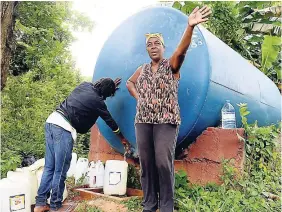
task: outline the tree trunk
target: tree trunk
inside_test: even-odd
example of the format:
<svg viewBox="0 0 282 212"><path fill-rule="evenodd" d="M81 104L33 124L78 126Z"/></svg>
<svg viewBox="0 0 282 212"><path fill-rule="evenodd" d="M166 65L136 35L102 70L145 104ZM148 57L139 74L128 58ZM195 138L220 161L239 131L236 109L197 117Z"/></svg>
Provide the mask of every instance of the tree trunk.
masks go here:
<svg viewBox="0 0 282 212"><path fill-rule="evenodd" d="M12 54L14 40L13 31L14 33L15 19L15 12L16 6L18 2L16 1L1 1L1 91L5 86L9 69L10 62Z"/></svg>

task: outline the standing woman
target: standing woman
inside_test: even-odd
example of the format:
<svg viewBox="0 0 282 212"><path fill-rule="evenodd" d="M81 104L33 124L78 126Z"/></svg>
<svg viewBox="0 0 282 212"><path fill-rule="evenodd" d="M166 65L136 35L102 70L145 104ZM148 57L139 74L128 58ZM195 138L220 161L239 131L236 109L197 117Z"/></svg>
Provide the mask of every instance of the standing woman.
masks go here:
<svg viewBox="0 0 282 212"><path fill-rule="evenodd" d="M146 48L151 59L151 63L140 66L127 82L127 87L130 93L137 101L137 110L135 120L136 139L141 167L142 172L141 177L141 181L144 197L142 205L144 208L143 212L156 211L158 208L158 201L161 212L173 212L174 202L174 158L176 142L181 121L180 118L180 111L178 103L178 87L180 76L179 72L188 48L190 44L194 27L198 24L207 21L207 17L211 14L211 10L205 6L202 9L195 8L189 17L187 27L179 44L172 56L168 59L162 58L165 50L164 39L160 33L146 34Z"/></svg>

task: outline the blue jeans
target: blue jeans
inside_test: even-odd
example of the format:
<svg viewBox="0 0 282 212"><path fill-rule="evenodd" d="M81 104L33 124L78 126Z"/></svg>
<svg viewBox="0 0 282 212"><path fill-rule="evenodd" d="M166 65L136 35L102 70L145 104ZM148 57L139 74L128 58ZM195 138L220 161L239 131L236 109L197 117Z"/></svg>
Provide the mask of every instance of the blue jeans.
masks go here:
<svg viewBox="0 0 282 212"><path fill-rule="evenodd" d="M64 192L66 175L69 168L72 157L73 139L70 132L54 124L46 123L45 126L46 150L45 157L45 165L39 189L37 194L36 201L36 206L43 206L47 204L47 200L50 196L51 191L50 208L53 210L57 210L62 207L63 193Z"/></svg>

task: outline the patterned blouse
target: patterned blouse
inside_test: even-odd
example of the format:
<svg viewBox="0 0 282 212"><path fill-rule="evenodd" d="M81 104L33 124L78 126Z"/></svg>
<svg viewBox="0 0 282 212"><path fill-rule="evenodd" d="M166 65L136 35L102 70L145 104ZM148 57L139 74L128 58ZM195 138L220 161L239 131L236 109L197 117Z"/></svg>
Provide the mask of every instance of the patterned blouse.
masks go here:
<svg viewBox="0 0 282 212"><path fill-rule="evenodd" d="M175 79L172 72L168 59L163 59L155 73L151 71L151 64L145 64L142 66L142 70L137 80L136 85L136 89L138 93L139 99L137 105L136 111L135 123L140 123L163 124L167 123L171 124L180 125L181 121L180 114L180 110L178 102L178 91L179 79Z"/></svg>

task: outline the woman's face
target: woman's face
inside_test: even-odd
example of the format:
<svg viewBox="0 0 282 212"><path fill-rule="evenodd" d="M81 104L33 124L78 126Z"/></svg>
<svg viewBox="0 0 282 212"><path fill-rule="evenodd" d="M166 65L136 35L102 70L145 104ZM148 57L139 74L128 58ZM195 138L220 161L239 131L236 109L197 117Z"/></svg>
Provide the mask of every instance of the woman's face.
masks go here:
<svg viewBox="0 0 282 212"><path fill-rule="evenodd" d="M153 37L148 40L146 49L147 49L149 55L152 60L157 61L161 60L163 58L163 54L165 49L163 45L159 39L155 37Z"/></svg>

